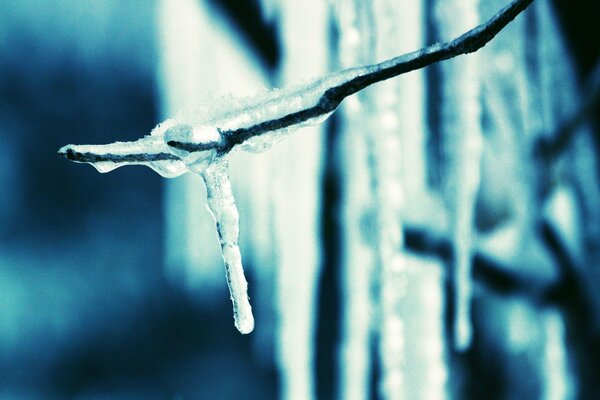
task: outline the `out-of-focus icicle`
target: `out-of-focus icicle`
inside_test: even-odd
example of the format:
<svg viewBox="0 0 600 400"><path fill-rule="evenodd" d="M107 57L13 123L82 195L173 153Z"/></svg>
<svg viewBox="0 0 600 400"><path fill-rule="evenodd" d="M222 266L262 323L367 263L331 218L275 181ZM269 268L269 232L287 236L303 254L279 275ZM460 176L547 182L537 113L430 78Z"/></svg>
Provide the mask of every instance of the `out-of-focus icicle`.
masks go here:
<svg viewBox="0 0 600 400"><path fill-rule="evenodd" d="M272 148L273 164L271 179L273 222L277 259L276 279L276 297L278 313L277 356L281 370L281 399L309 400L315 397L315 378L314 374L316 298L320 258L318 215L320 200L319 192L321 157L322 127L303 129L302 135L294 135ZM326 71L325 57L327 53L326 3L319 0L284 0L278 6L280 31L282 42L281 86L286 86L291 82L321 75ZM308 93L303 99L308 102L311 97Z"/></svg>
<svg viewBox="0 0 600 400"><path fill-rule="evenodd" d="M367 399L370 395L372 320L374 301L372 294L375 247L373 239L373 195L371 191L371 178L369 168L369 154L367 134L370 128L365 116L370 112L364 102L365 96L362 92L348 99L342 106L340 114L340 159L342 175L341 192L341 227L342 231L341 262L341 285L342 315L341 344L340 345L338 399ZM370 31L366 19L368 15L363 9L369 3L359 0L335 0L333 9L339 35L338 51L340 68L364 64L370 61L364 55L370 44Z"/></svg>
<svg viewBox="0 0 600 400"><path fill-rule="evenodd" d="M472 293L471 266L473 235L474 208L480 180L480 162L483 143L480 118L480 90L477 55L474 54L440 64L441 78L441 118L440 122L441 136L444 143L445 170L444 187L444 200L447 206L453 246L453 281L455 293L454 343L456 350L463 351L469 347L472 339L472 330L470 310ZM436 0L434 10L435 18L439 37L452 37L479 23L478 10L478 0Z"/></svg>
<svg viewBox="0 0 600 400"><path fill-rule="evenodd" d="M254 328L254 320L247 293L247 283L244 274L238 242L239 234L239 217L228 175L228 160L220 159L212 163L201 175L206 187L208 207L212 213L217 229L226 271L226 276L233 306L234 319L236 328L243 334L250 333Z"/></svg>
<svg viewBox="0 0 600 400"><path fill-rule="evenodd" d="M545 342L544 355L544 384L541 397L545 400L568 400L577 398L573 379L569 365L568 354L565 348L565 328L563 319L558 311L550 309L544 313Z"/></svg>
<svg viewBox="0 0 600 400"><path fill-rule="evenodd" d="M371 159L375 186L377 225L377 243L379 267L379 306L381 322L379 328L379 351L381 378L379 389L383 399L437 399L445 397L446 370L444 352L443 319L443 290L442 269L438 262L420 257L410 257L404 250L402 229L410 201L416 198L424 199L427 194L424 169L425 160L423 76L421 71L374 88L368 95L372 110L368 135L372 141L374 155ZM375 59L383 59L396 52L405 52L423 46L422 4L418 2L402 3L392 0L378 0L372 3ZM427 207L427 202L420 202L419 207Z"/></svg>

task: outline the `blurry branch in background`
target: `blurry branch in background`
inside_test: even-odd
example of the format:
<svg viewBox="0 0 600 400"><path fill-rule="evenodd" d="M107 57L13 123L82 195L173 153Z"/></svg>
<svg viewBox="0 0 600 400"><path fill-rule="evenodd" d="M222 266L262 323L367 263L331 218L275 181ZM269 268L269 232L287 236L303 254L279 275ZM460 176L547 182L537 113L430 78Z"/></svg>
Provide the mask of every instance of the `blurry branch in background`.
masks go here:
<svg viewBox="0 0 600 400"><path fill-rule="evenodd" d="M320 122L336 109L345 98L375 83L409 72L420 69L440 61L477 51L489 42L519 14L531 4L534 0L514 0L486 22L474 28L455 39L444 43L438 43L375 65L346 70L295 89L290 94L286 91L275 92L266 99L258 100L259 104L251 104L249 108L261 111L278 102L289 103L290 107L284 108L287 114L274 116L266 120L253 118L251 123L231 129L215 126L221 139L208 141L202 136L199 141L177 140L166 140L168 147L173 149L170 155L168 149L156 149L146 152L137 147L137 151L130 154L113 154L110 149L99 146L81 152L77 146L71 145L60 148L59 153L72 161L97 163L104 162L117 162L121 164L136 164L154 161L172 160L177 151L196 152L216 151L219 156L225 155L236 146L253 137L290 128L303 126L313 121ZM315 91L324 90L317 98L315 102L295 101L301 106L296 106L293 101L307 94L314 96ZM239 109L240 113L248 112L248 109Z"/></svg>
<svg viewBox="0 0 600 400"><path fill-rule="evenodd" d="M519 266L508 266L497 260L483 248L476 248L473 257L473 278L477 283L498 294L519 296L543 307L555 306L566 307L575 301L581 309L586 309L586 300L581 298L582 291L572 289L579 286L576 276L577 266L569 255L558 234L548 223L543 223L540 229L540 235L548 250L556 257L560 273L559 279L555 281L549 281L533 276L524 276L517 273ZM418 225L409 225L404 227L403 234L407 251L424 256L434 256L446 261L453 259L451 240L447 235L424 226Z"/></svg>
<svg viewBox="0 0 600 400"><path fill-rule="evenodd" d="M600 99L600 63L598 63L591 74L584 86L587 89L582 94L582 98L580 103L571 117L566 120L551 136L539 135L540 138L535 148L537 155L541 157L545 164L549 166L554 163L567 148L574 138L581 124L593 115L594 108L598 103Z"/></svg>

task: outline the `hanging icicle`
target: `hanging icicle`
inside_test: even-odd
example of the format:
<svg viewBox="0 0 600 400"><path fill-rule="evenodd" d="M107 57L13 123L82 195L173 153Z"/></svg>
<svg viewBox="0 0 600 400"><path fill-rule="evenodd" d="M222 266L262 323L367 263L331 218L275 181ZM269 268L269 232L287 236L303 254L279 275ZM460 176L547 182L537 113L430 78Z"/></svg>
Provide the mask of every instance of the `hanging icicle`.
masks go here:
<svg viewBox="0 0 600 400"><path fill-rule="evenodd" d="M569 355L566 349L565 330L565 324L561 313L557 310L550 309L544 313L543 320L545 335L544 362L544 377L542 393L543 400L568 400L577 398L577 392L569 363Z"/></svg>
<svg viewBox="0 0 600 400"><path fill-rule="evenodd" d="M448 209L453 251L452 280L455 293L455 309L453 337L455 348L461 352L469 348L472 339L471 310L472 287L471 266L472 257L474 212L480 177L480 162L483 143L480 118L480 90L477 55L472 55L440 65L441 77L441 112L440 127L444 150L445 164L444 200ZM478 23L478 0L436 0L434 10L438 37L446 37L454 35Z"/></svg>
<svg viewBox="0 0 600 400"><path fill-rule="evenodd" d="M381 379L378 383L378 390L384 399L395 400L407 398L411 387L416 388L420 386L419 380L410 383L406 373L411 361L407 354L407 348L416 341L407 335L406 317L409 313L405 307L407 286L413 283L407 273L407 259L404 249L402 230L404 219L403 212L405 192L403 186L403 162L404 154L402 142L403 135L411 134L404 125L400 115L414 112L413 108L421 106L411 101L401 103L398 94L402 89L402 80L397 80L372 89L368 94L370 106L370 129L366 133L370 139L371 148L370 167L373 177L375 201L377 261L379 285L380 289L378 295L380 318L378 333ZM371 3L372 23L371 29L375 39L372 50L372 55L375 59L387 57L391 53L419 47L417 42L419 38L417 25L419 10L416 4L400 6L394 1L378 0ZM407 28L413 28L417 31L400 33L398 25L408 24Z"/></svg>
<svg viewBox="0 0 600 400"><path fill-rule="evenodd" d="M239 96L252 95L267 85L260 66L254 56L239 39L239 35L214 17L213 7L208 2L193 0L159 0L156 7L157 41L157 85L160 104L160 114L166 117L173 115L192 104L201 106L208 92L216 96L234 93ZM187 174L179 178L163 182L164 228L164 265L167 278L174 287L186 289L192 297L198 300L197 305L211 310L220 300L222 272L217 266L221 261L220 250L216 240L214 221L203 205L205 190L198 174ZM251 222L246 220L245 227L253 226L251 239L246 236L247 229L241 231L242 254L249 247L254 249L256 245L254 239L261 231L270 229L270 224L254 220L255 212L247 210L249 200L265 203L256 193L248 194L244 183L252 180L245 177L238 179L240 172L252 171L253 187L257 186L255 181L260 172L254 160L261 162L265 158L245 157L243 169L238 168L239 157L231 161L230 177L238 195L238 206L241 214L250 215ZM253 259L247 265L263 267L265 261L257 262Z"/></svg>
<svg viewBox="0 0 600 400"><path fill-rule="evenodd" d="M367 108L364 94L360 93L345 104L341 111L339 130L341 183L340 206L342 239L341 254L341 294L342 304L341 341L339 363L338 399L368 399L371 393L372 349L373 334L372 329L375 306L372 290L374 283L375 244L372 238L372 223L364 223L372 220L374 199L371 188L372 177L369 167L369 147L366 133L371 129L364 116L371 112ZM367 18L368 14L363 8L368 7L367 2L359 0L335 0L333 10L339 40L337 44L337 62L342 68L371 62L365 55L372 40Z"/></svg>
<svg viewBox="0 0 600 400"><path fill-rule="evenodd" d="M228 175L228 160L219 159L203 171L201 175L207 189L207 203L216 225L226 271L226 277L233 305L234 320L236 328L243 334L250 333L254 328L254 320L247 292L247 282L244 275L238 241L239 237L239 217Z"/></svg>

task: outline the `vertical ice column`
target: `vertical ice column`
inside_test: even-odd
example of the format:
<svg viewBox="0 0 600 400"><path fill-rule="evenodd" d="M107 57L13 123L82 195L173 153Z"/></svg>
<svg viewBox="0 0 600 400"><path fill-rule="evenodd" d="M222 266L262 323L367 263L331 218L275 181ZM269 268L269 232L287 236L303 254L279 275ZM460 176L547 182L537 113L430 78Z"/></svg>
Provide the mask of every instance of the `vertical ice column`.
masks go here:
<svg viewBox="0 0 600 400"><path fill-rule="evenodd" d="M277 279L278 325L277 355L281 369L281 398L309 400L314 397L314 358L316 297L320 258L318 216L321 155L322 127L304 128L298 135L294 135L269 151L274 153L272 175L273 215L277 252ZM319 0L285 0L279 4L280 28L282 44L281 86L323 74L326 69L325 60L326 48L326 3Z"/></svg>
<svg viewBox="0 0 600 400"><path fill-rule="evenodd" d="M372 110L369 133L373 144L372 168L374 173L377 223L377 236L379 271L379 307L381 321L379 327L379 351L381 378L379 389L384 399L436 399L445 397L446 371L443 332L443 286L441 268L439 261L408 255L404 249L402 229L411 209L428 207L425 168L425 135L423 83L423 71L417 71L373 88L369 95ZM423 47L422 6L420 2L401 3L391 0L379 0L372 3L375 58L382 59Z"/></svg>
<svg viewBox="0 0 600 400"><path fill-rule="evenodd" d="M453 247L453 281L455 293L454 344L457 350L466 350L470 345L472 339L471 310L472 285L471 278L471 262L473 242L474 209L480 180L480 163L483 144L480 116L480 85L477 53L440 63L441 79L441 111L440 126L445 158L444 173L444 200L447 206ZM478 0L435 0L434 11L438 38L452 38L479 24L478 9Z"/></svg>
<svg viewBox="0 0 600 400"><path fill-rule="evenodd" d="M368 398L371 393L371 344L377 339L381 381L376 383L382 398L444 398L446 377L443 338L443 312L441 268L438 262L408 256L403 250L402 226L407 205L422 209L428 205L425 178L425 128L423 110L423 72L416 72L375 86L346 100L341 111L342 168L344 175L342 198L343 244L343 322L339 398ZM334 7L339 36L339 56L342 67L373 62L422 47L421 5L418 1L405 4L387 0L367 1L336 1Z"/></svg>
<svg viewBox="0 0 600 400"><path fill-rule="evenodd" d="M545 335L544 362L544 385L542 391L542 398L546 400L568 400L577 398L574 380L569 367L569 359L565 344L565 328L564 321L559 311L551 309L544 312L543 320Z"/></svg>
<svg viewBox="0 0 600 400"><path fill-rule="evenodd" d="M222 18L216 18L206 2L194 0L160 0L157 5L157 27L159 62L157 74L158 86L161 92L162 113L165 117L172 116L182 110L195 110L205 106L212 96L231 94L238 96L252 95L265 86L265 79L253 55L228 25L224 24ZM200 303L210 307L211 302L220 299L214 294L222 284L222 269L213 221L203 205L205 196L203 186L198 176L188 174L165 182L165 261L168 275L178 285L186 286L203 299ZM238 159L231 159L231 173L238 195L238 205L245 216L248 202L254 196L245 196L247 186L237 185L238 181L247 182L247 178L236 179L242 174L259 173L258 166L238 168ZM268 228L268 224L257 225L255 231L262 232ZM242 244L249 243L242 230Z"/></svg>
<svg viewBox="0 0 600 400"><path fill-rule="evenodd" d="M338 399L364 399L370 396L372 326L374 309L372 293L375 250L373 238L373 196L371 188L371 172L369 168L369 159L371 150L368 146L367 133L370 128L366 117L371 111L365 103L365 94L361 92L344 101L340 111L337 115L340 121L340 146L338 150L342 174L340 210L342 235L341 258L341 289L342 321L339 372ZM366 19L369 15L362 7L368 7L368 3L360 0L336 0L333 8L336 27L339 34L338 52L339 58L333 68L340 69L371 62L365 55L365 51L369 46L370 36Z"/></svg>

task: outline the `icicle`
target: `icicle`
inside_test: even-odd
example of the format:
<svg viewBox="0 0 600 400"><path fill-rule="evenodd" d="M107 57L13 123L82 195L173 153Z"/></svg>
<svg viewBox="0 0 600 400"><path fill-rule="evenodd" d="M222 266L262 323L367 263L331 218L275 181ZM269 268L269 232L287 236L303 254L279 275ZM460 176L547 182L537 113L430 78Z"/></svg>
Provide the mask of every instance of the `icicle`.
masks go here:
<svg viewBox="0 0 600 400"><path fill-rule="evenodd" d="M354 98L344 107L342 145L344 149L343 170L347 182L343 195L344 245L343 287L345 300L339 398L368 398L371 392L370 371L372 324L379 336L378 349L381 381L376 383L382 398L390 399L409 398L442 399L445 395L446 371L444 356L442 317L443 310L441 268L433 261L407 257L403 250L402 226L405 203L403 181L410 182L410 198L422 197L426 188L424 166L423 77L418 73L409 78L387 83ZM421 5L413 3L405 5L385 0L379 0L368 3L340 1L335 4L340 36L340 57L343 63L358 63L372 61L369 57L384 58L392 53L420 47L422 35L419 26ZM380 323L375 326L372 316L377 309ZM380 266L377 274L373 272L375 259Z"/></svg>
<svg viewBox="0 0 600 400"><path fill-rule="evenodd" d="M441 64L442 80L442 116L440 125L447 161L445 175L444 199L447 203L454 251L453 278L455 297L454 342L456 350L463 351L469 347L472 339L470 308L472 293L471 274L474 210L480 177L479 167L483 142L481 137L478 69L477 55L466 57ZM439 36L445 37L459 33L478 22L477 0L461 0L449 2L445 0L437 0L435 10Z"/></svg>
<svg viewBox="0 0 600 400"><path fill-rule="evenodd" d="M244 98L237 99L231 96L206 99L203 105L196 105L193 111L182 111L175 118L157 126L151 137L128 143L116 143L120 146L133 146L130 154L103 154L104 149L112 145L97 148L100 155L110 157L102 160L114 163L147 165L153 168L160 162L181 159L191 171L199 173L197 158L208 163L214 156L227 154L237 146L253 151L264 151L298 128L321 123L333 113L345 98L354 94L377 82L383 81L402 74L422 68L433 63L478 50L488 42L534 0L514 0L485 23L470 30L451 41L436 44L376 64L352 68L317 78L305 83ZM62 148L59 152L73 161L96 163L95 153L85 154L72 151L76 146L71 145ZM463 61L464 66L471 66L466 73L456 75L464 81L456 86L467 90L474 71L471 64ZM168 123L186 128L183 135L167 136L169 130L159 129ZM148 153L142 148L134 147L140 144L163 146L159 141L163 138L169 148L154 148ZM466 17L460 19L467 30L475 24L468 24L474 12L463 10ZM115 169L110 166L102 165L99 170L104 171ZM464 100L458 96L457 103ZM469 126L460 126L468 131ZM161 173L161 168L156 167L157 172ZM178 168L177 175L183 171ZM474 143L474 139L466 142Z"/></svg>
<svg viewBox="0 0 600 400"><path fill-rule="evenodd" d="M238 242L239 232L239 217L228 175L228 160L220 159L212 163L201 175L207 190L208 206L214 218L218 233L225 265L227 282L230 291L236 328L243 334L250 333L254 328L254 320L247 293L247 283L244 274Z"/></svg>
<svg viewBox="0 0 600 400"><path fill-rule="evenodd" d="M274 158L270 184L274 233L277 258L276 278L277 340L277 358L280 369L280 395L282 399L297 400L308 400L316 398L315 354L316 350L316 324L321 257L319 219L322 134L321 128L309 129L300 136L291 137L272 151ZM282 82L290 82L321 74L326 69L325 56L328 51L325 38L327 33L326 4L320 0L285 0L278 2L283 53L280 76ZM307 84L291 89L284 89L273 93L286 99L285 103L273 102L263 108L263 112L278 109L283 117L297 110L298 105L304 107L319 101L319 84ZM267 142L257 136L250 150L263 150L283 137L296 126L277 131L267 137ZM316 119L298 120L300 126L313 125L328 116L322 115Z"/></svg>

